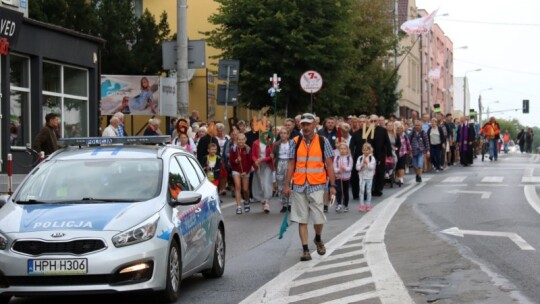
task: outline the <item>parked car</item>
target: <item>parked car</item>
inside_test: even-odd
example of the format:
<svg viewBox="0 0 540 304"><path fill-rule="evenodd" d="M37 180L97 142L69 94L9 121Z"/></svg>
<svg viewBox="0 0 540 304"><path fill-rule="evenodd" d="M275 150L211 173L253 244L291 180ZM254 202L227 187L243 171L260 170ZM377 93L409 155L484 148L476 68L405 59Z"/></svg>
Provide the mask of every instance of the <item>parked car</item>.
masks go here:
<svg viewBox="0 0 540 304"><path fill-rule="evenodd" d="M192 154L177 147L165 145L171 139L167 136L148 137L108 138L77 138L64 141L67 147L54 153L32 170L11 196L2 196L0 214L0 302L7 303L12 296L28 296L51 293L84 293L125 292L145 290L155 291L161 301L172 302L178 300L181 279L200 271L206 277L221 277L225 267L225 228L217 189L207 178L203 170Z"/></svg>

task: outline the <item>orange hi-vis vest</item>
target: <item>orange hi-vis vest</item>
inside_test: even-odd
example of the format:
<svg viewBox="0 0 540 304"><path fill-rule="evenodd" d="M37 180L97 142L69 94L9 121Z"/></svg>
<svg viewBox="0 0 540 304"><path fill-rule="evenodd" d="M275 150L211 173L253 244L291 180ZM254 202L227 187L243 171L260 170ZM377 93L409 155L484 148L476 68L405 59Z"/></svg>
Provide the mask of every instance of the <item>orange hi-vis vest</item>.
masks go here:
<svg viewBox="0 0 540 304"><path fill-rule="evenodd" d="M320 138L316 133L309 147L309 149L304 138L300 141L300 146L297 146L296 153L296 168L293 177L293 184L303 186L307 180L309 185L316 185L325 184L327 178L323 154L325 152L321 150ZM294 140L297 145L300 137L296 136Z"/></svg>

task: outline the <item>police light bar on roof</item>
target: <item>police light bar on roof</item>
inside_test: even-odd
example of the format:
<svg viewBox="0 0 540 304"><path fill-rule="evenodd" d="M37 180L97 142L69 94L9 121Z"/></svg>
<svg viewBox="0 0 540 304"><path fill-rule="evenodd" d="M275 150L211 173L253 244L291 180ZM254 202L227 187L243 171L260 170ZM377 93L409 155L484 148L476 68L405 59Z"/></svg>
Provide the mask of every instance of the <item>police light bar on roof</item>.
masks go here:
<svg viewBox="0 0 540 304"><path fill-rule="evenodd" d="M58 144L69 146L79 146L102 145L125 144L165 144L171 141L171 137L167 135L162 136L144 136L122 137L92 137L70 138L63 138L58 140Z"/></svg>

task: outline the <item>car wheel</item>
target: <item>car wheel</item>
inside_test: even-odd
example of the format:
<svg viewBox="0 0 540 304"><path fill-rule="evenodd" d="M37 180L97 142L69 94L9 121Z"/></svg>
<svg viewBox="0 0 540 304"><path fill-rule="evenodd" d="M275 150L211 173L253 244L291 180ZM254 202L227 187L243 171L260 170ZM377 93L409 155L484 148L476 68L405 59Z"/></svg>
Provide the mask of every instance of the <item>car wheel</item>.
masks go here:
<svg viewBox="0 0 540 304"><path fill-rule="evenodd" d="M212 268L202 273L205 278L215 278L223 276L225 265L225 258L226 246L224 236L223 228L220 228L216 236L214 255L213 261Z"/></svg>
<svg viewBox="0 0 540 304"><path fill-rule="evenodd" d="M166 273L166 289L160 292L160 299L164 302L171 303L169 302L174 302L178 299L180 290L181 277L182 271L182 264L178 242L173 241L170 246L169 250Z"/></svg>

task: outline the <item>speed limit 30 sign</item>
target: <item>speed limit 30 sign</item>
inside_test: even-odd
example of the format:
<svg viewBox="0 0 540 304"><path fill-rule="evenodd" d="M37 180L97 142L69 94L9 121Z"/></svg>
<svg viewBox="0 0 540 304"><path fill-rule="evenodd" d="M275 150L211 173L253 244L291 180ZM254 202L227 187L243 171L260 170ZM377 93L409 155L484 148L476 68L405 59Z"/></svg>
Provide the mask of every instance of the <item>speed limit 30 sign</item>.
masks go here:
<svg viewBox="0 0 540 304"><path fill-rule="evenodd" d="M322 88L323 82L323 78L318 72L311 70L303 73L300 79L300 84L302 89L307 93L314 94L312 93L316 93Z"/></svg>

